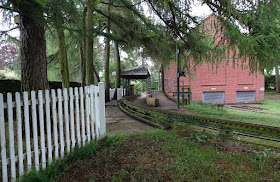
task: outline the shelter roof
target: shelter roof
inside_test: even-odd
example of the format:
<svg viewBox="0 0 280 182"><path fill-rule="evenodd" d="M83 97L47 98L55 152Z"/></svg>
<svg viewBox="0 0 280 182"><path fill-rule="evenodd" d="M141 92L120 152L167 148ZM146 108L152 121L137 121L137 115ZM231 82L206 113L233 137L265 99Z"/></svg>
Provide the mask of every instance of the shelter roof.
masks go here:
<svg viewBox="0 0 280 182"><path fill-rule="evenodd" d="M151 73L148 65L146 64L144 65L139 66L126 69L121 71L121 78L130 79L148 79L146 78L150 77ZM116 74L116 72L113 72L112 75L115 76Z"/></svg>

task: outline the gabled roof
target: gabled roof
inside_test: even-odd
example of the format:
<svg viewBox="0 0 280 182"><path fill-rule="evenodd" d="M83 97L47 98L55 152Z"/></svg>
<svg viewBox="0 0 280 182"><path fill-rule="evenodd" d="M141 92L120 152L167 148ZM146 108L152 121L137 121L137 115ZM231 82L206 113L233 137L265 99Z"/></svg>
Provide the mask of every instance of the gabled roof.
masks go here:
<svg viewBox="0 0 280 182"><path fill-rule="evenodd" d="M127 69L121 71L121 78L130 79L148 79L146 78L150 77L151 73L148 65L146 63L145 65L134 67ZM115 76L116 76L116 72L113 72L112 75Z"/></svg>

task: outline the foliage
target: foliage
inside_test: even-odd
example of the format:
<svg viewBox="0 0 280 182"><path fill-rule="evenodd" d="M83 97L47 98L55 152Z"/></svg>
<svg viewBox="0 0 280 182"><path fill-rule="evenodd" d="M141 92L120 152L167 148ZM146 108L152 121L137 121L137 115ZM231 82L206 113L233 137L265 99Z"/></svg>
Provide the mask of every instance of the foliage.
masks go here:
<svg viewBox="0 0 280 182"><path fill-rule="evenodd" d="M230 50L234 52L232 56L233 59L242 57L249 61L251 71L261 70L264 68L270 68L279 63L280 54L278 50L280 44L279 5L279 1L260 0L254 1L247 0L239 1L205 0L202 2L208 5L222 23L214 25L224 34L218 45L214 45L215 38L219 33L217 31L214 37L208 33L199 28L203 17L199 17L191 15L191 7L196 2L192 0L188 1L180 0L169 1L147 0L142 1L136 0L117 0L112 2L110 15L107 11L108 1L93 1L94 15L94 26L84 30L82 25L83 19L83 13L86 9L86 2L78 0L77 1L55 0L35 0L31 2L40 6L39 12L35 9L30 10L31 15L37 18L40 13L44 13L44 17L38 19L45 27L47 31L48 67L49 79L54 80L61 80L59 74L57 62L59 53L56 41L55 27L63 28L66 36L67 53L69 64L70 76L70 80L77 81L80 79L80 53L79 48L83 47L84 38L87 36L94 38L95 46L95 54L99 54L94 59L94 63L99 73L103 68L103 56L100 56L101 50L98 45L101 37L107 37L113 41L118 41L121 47L122 51L135 54L137 51L141 53L141 58L150 58L157 63L158 67L160 64L167 65L170 61L175 59L175 53L176 43L179 43L189 50L188 54L184 55L185 60L192 56L196 65L205 62L216 64L228 55L224 54ZM14 12L18 12L17 4L18 0L10 1L0 1L0 8L4 11L5 17L11 17ZM110 19L112 24L110 32L105 33L106 19ZM148 13L144 11L144 4L149 8ZM24 5L28 5L29 1L20 1ZM123 64L130 64L130 61L124 61ZM229 46L224 46L226 41ZM109 84L113 84L112 79Z"/></svg>
<svg viewBox="0 0 280 182"><path fill-rule="evenodd" d="M275 90L276 86L275 83L276 85L275 79L275 75L267 74L263 75L265 76L265 89L268 90Z"/></svg>
<svg viewBox="0 0 280 182"><path fill-rule="evenodd" d="M279 169L279 161L277 157L273 156L273 151L269 151L260 147L252 146L241 144L237 147L224 149L211 142L201 143L194 140L187 140L183 137L188 135L191 131L180 126L180 133L177 133L178 129L169 131L159 130L155 132L147 132L139 134L135 136L118 136L107 139L104 145L100 146L94 156L87 157L83 160L77 162L75 166L61 175L60 181L67 181L74 178L83 181L182 181L259 181L276 181L280 178ZM255 157L257 153L260 155L264 152L267 155L260 160ZM275 153L279 152L275 149Z"/></svg>
<svg viewBox="0 0 280 182"><path fill-rule="evenodd" d="M236 58L244 58L244 61L249 61L250 69L252 71L260 70L261 71L265 68L269 70L279 63L280 55L278 50L280 43L280 37L278 36L280 32L279 16L280 12L280 2L278 1L261 0L253 1L223 1L205 0L204 2L216 13L221 17L222 23L225 28L225 37L234 52L234 55L237 54ZM240 32L240 27L242 28L243 32ZM234 50L238 47L238 52Z"/></svg>

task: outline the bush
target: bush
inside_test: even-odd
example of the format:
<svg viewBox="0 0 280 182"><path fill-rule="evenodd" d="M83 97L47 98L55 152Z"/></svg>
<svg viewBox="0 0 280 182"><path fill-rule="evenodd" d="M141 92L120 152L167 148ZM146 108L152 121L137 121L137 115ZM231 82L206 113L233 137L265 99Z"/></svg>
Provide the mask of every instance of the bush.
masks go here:
<svg viewBox="0 0 280 182"><path fill-rule="evenodd" d="M2 94L6 95L6 93L11 92L11 93L20 92L21 90L21 81L19 80L0 80L0 93L4 93ZM50 88L51 89L55 89L62 88L62 82L58 82L53 81L49 82ZM80 85L80 83L74 82L70 82L70 86L73 87L79 87Z"/></svg>
<svg viewBox="0 0 280 182"><path fill-rule="evenodd" d="M265 75L265 89L268 90L275 90L276 86L275 83L275 75Z"/></svg>

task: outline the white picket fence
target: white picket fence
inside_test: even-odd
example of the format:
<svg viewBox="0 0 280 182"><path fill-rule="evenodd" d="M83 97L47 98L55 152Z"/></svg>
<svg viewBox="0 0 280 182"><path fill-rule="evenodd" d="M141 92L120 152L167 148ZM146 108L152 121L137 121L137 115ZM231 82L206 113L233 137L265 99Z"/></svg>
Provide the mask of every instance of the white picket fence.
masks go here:
<svg viewBox="0 0 280 182"><path fill-rule="evenodd" d="M92 140L100 139L105 136L106 132L105 109L105 94L104 83L99 83L98 86L91 85L86 87L63 89L63 94L61 89L53 90L38 91L36 94L35 90L31 92L31 100L29 100L27 91L22 93L23 99L20 93L15 94L15 102L11 93L7 93L7 103L4 103L3 93L0 93L0 130L1 148L2 178L3 182L10 180L15 181L33 166L38 170L41 168L45 169L47 165L51 164L53 160L64 157L64 155L72 151L75 146L81 147ZM16 113L16 117L14 120L14 110ZM32 128L33 133L29 132ZM8 126L6 130L6 123Z"/></svg>
<svg viewBox="0 0 280 182"><path fill-rule="evenodd" d="M124 90L126 89L121 88L117 88L117 100L123 99L122 98L124 95ZM110 100L112 100L114 96L115 90L115 88L110 88L109 91Z"/></svg>

